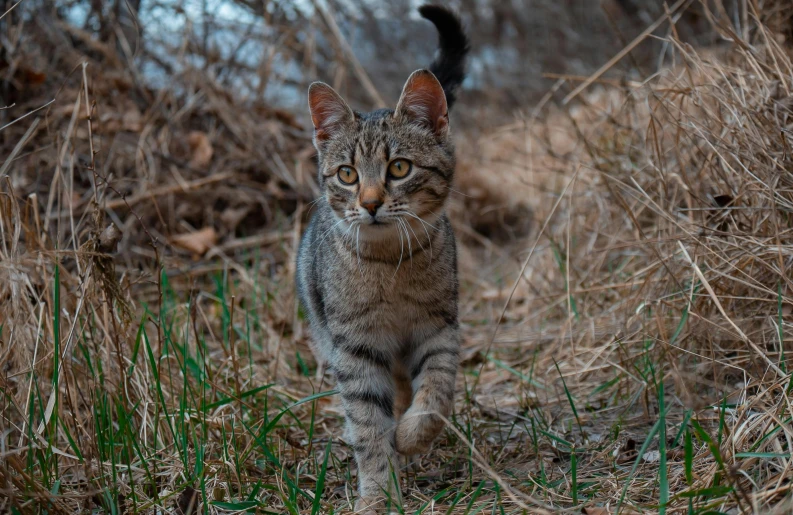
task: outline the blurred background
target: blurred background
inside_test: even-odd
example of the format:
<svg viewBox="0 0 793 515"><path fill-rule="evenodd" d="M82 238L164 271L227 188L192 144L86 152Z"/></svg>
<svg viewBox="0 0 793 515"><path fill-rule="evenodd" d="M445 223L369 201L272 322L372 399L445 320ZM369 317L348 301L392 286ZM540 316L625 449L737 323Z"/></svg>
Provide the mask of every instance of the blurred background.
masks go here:
<svg viewBox="0 0 793 515"><path fill-rule="evenodd" d="M279 1L215 0L159 1L155 0L61 1L27 0L15 15L27 21L28 37L41 30L49 34L53 52L38 56L40 62L27 65L45 67L64 61L70 50L58 44L62 43L95 58L115 56L116 64L132 63L144 86L159 88L193 70L201 70L222 87L231 88L238 101L265 102L302 111L305 86L317 77L334 85L364 110L380 99L393 103L408 72L430 61L437 42L433 27L416 14L417 1ZM552 74L589 75L665 12L662 0L561 0L489 1L463 0L444 3L460 12L470 32L473 50L465 89L472 94L487 95L469 109L511 110L539 97L552 83ZM614 69L615 74L640 73L665 64L657 39L637 49ZM684 41L706 43L715 38L696 7L687 10L676 27ZM3 50L11 52L27 42L8 40ZM737 0L727 0L725 7L737 13ZM15 17L3 21L11 29ZM370 82L377 92L367 91Z"/></svg>
<svg viewBox="0 0 793 515"><path fill-rule="evenodd" d="M790 374L793 351L793 146L793 3L786 0L457 0L446 3L459 12L471 38L469 73L450 119L459 161L448 209L458 237L464 343L455 416L431 453L410 462L403 484L408 507L456 513L525 513L535 508L609 514L618 502L649 512L791 513ZM438 43L435 28L416 13L419 2L402 0L0 0L0 221L0 513L186 513L256 510L266 513L340 513L354 496L355 466L342 435L342 414L328 378L317 378L305 321L294 297L294 253L319 191L305 90L316 79L332 84L358 111L393 105L409 73L430 63Z"/></svg>
<svg viewBox="0 0 793 515"><path fill-rule="evenodd" d="M125 235L121 246L140 245L150 236L134 227L139 219L162 240L172 239L177 227L192 231L211 227L211 243L250 235L274 223L279 214L292 217L299 203L312 201L317 195L305 93L308 83L321 79L336 88L357 110L393 105L409 72L430 63L438 42L434 27L416 14L417 2L234 0L161 1L157 0L27 0L19 4L3 1L4 9L15 8L0 21L3 36L0 60L2 97L7 108L0 110L0 124L5 124L55 98L42 112L50 125L40 124L28 137L31 141L57 123L81 133L87 127L71 122L76 97L86 79L95 112L96 154L75 148L75 183L87 188L95 175L84 171L93 161L114 191L104 192L116 199L109 214ZM471 35L472 52L459 106L452 112L455 132L470 147L502 125L530 117L539 100L560 99L670 9L662 0L463 1L448 3L459 11ZM505 198L503 188L481 185L481 178L466 179L482 152L465 154L459 183L463 200L485 195L488 206L474 209L484 219L473 227L488 237L526 235L532 222L524 197L537 195L531 188ZM653 31L603 76L613 84L649 76L674 61L668 41L660 39L671 32L668 25ZM16 160L17 167L28 166L27 172L11 174L20 194L47 197L59 152L40 149ZM704 45L719 43L697 3L689 1L674 13L676 35L681 42ZM185 201L174 203L172 194L156 196L159 210L145 209L134 216L123 205L122 194L140 202L151 188L163 184L180 184ZM1 134L9 153L26 130L21 123ZM720 8L742 25L737 0L727 0ZM78 210L86 208L91 190L76 188ZM492 156L504 166L515 165L514 157ZM502 212L505 204L518 207L516 212ZM183 187L190 182L205 185L194 189Z"/></svg>

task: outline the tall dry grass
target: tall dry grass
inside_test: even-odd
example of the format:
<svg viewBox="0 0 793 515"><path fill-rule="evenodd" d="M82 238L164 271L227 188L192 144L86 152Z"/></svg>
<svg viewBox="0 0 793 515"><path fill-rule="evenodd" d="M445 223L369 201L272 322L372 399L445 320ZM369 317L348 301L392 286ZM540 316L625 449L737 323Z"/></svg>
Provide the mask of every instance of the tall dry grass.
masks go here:
<svg viewBox="0 0 793 515"><path fill-rule="evenodd" d="M669 19L662 20L669 66L643 81L600 78L565 105L562 100L582 82L561 77L548 95L498 130L460 135L460 179L451 210L461 239L464 352L456 413L432 453L405 462L406 510L430 513L653 512L786 513L790 508L791 419L790 393L793 232L793 162L790 137L793 78L789 3L746 1L734 13L717 5L704 11L722 41L716 48L696 49L680 42ZM213 512L316 513L345 511L354 494L354 472L330 378L315 380L301 313L294 305L292 257L313 192L309 136L290 111L238 99L199 67L177 76L171 89L150 89L103 43L71 35L90 47L72 74L68 56L47 72L63 82L51 105L23 87L52 81L34 66L53 34L19 26L9 40L20 42L10 84L17 104L2 129L4 156L0 181L0 512Z"/></svg>

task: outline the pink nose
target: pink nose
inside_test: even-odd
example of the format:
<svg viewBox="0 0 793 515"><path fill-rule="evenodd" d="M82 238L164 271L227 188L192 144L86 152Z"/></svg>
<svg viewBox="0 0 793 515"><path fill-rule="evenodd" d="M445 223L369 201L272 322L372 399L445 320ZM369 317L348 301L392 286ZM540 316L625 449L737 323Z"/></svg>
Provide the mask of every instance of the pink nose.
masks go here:
<svg viewBox="0 0 793 515"><path fill-rule="evenodd" d="M361 205L368 211L370 215L375 216L377 209L383 205L383 201L377 197L373 199L367 199L361 201Z"/></svg>

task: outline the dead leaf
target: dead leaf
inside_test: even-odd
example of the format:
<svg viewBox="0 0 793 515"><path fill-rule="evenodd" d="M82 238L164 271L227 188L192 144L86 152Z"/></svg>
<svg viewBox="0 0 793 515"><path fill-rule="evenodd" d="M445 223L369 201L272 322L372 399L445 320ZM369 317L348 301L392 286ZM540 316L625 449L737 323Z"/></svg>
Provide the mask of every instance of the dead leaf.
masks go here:
<svg viewBox="0 0 793 515"><path fill-rule="evenodd" d="M671 449L667 451L667 459L674 461L676 461L684 459L684 451L681 449Z"/></svg>
<svg viewBox="0 0 793 515"><path fill-rule="evenodd" d="M30 69L24 68L22 71L23 80L28 87L37 86L44 83L47 77L45 73Z"/></svg>
<svg viewBox="0 0 793 515"><path fill-rule="evenodd" d="M198 505L199 499L198 493L195 489L188 485L185 489L179 496L176 504L177 512L181 515L191 515L196 513Z"/></svg>
<svg viewBox="0 0 793 515"><path fill-rule="evenodd" d="M100 235L98 249L100 252L109 253L115 252L118 242L122 239L122 234L118 228L111 222L103 231Z"/></svg>
<svg viewBox="0 0 793 515"><path fill-rule="evenodd" d="M660 459L660 453L657 449L652 451L646 452L642 457L642 459L646 462L651 463L655 463L659 461Z"/></svg>
<svg viewBox="0 0 793 515"><path fill-rule="evenodd" d="M191 156L189 163L190 168L202 169L208 167L213 155L213 147L206 133L199 131L193 131L188 134L187 138L190 149Z"/></svg>
<svg viewBox="0 0 793 515"><path fill-rule="evenodd" d="M484 357L481 352L480 348L474 347L475 348L468 347L464 347L461 353L460 360L460 366L472 366L480 364L484 361Z"/></svg>
<svg viewBox="0 0 793 515"><path fill-rule="evenodd" d="M227 228L232 232L234 231L239 224L251 210L251 206L242 206L244 207L234 208L230 207L225 209L220 216L220 219Z"/></svg>
<svg viewBox="0 0 793 515"><path fill-rule="evenodd" d="M613 455L617 463L622 465L623 464L632 463L636 458L638 454L636 447L636 440L629 438L625 441L614 448Z"/></svg>
<svg viewBox="0 0 793 515"><path fill-rule="evenodd" d="M174 245L190 251L199 256L203 255L218 242L218 233L211 227L207 227L197 231L185 234L175 236L171 240Z"/></svg>

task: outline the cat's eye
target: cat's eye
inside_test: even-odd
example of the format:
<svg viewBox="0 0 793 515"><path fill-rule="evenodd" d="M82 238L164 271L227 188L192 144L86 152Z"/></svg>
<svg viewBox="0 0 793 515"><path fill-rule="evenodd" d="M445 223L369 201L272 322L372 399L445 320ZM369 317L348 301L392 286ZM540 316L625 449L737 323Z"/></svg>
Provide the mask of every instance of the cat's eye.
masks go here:
<svg viewBox="0 0 793 515"><path fill-rule="evenodd" d="M346 185L350 185L355 184L358 180L358 175L357 171L353 168L348 166L341 166L338 171L338 177L341 182Z"/></svg>
<svg viewBox="0 0 793 515"><path fill-rule="evenodd" d="M390 163L388 167L388 172L389 176L393 178L400 179L406 177L410 172L412 168L412 164L408 160L404 159L396 159Z"/></svg>

